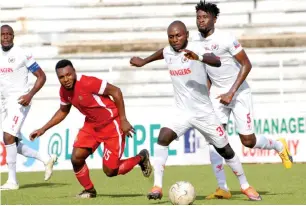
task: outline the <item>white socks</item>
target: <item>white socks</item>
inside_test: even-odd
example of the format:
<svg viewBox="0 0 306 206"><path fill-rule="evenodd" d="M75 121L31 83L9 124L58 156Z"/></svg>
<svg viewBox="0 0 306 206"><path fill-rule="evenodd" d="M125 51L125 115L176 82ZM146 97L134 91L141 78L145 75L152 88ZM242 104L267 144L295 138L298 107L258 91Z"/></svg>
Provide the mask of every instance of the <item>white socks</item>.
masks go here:
<svg viewBox="0 0 306 206"><path fill-rule="evenodd" d="M8 167L8 182L17 184L16 173L16 166L17 150L16 143L12 143L14 144L6 145L5 144L7 154L6 159L6 160Z"/></svg>
<svg viewBox="0 0 306 206"><path fill-rule="evenodd" d="M270 150L274 149L278 152L281 152L283 150L283 146L281 142L278 141L273 139L269 139L263 136L256 136L256 143L254 147L252 148L257 148Z"/></svg>
<svg viewBox="0 0 306 206"><path fill-rule="evenodd" d="M20 154L24 156L34 158L44 163L45 166L48 162L49 158L45 157L43 157L39 154L40 153L36 151L26 145L25 145L21 142L19 142L17 147L17 151L19 155Z"/></svg>
<svg viewBox="0 0 306 206"><path fill-rule="evenodd" d="M226 182L226 178L224 170L223 161L223 157L219 155L219 154L215 149L213 145L209 145L210 158L213 169L214 172L217 179L218 185L221 189L228 191L229 191L229 189ZM237 177L240 183L241 188L244 190L248 188L249 186L248 182L243 170L242 165L238 157L238 156L235 155L232 159L226 160L225 158L225 161L227 164L232 170Z"/></svg>
<svg viewBox="0 0 306 206"><path fill-rule="evenodd" d="M221 189L228 191L229 189L226 182L226 178L224 168L223 161L223 157L219 155L219 154L215 149L213 145L209 145L210 160L212 165L213 171L216 177L218 185Z"/></svg>
<svg viewBox="0 0 306 206"><path fill-rule="evenodd" d="M154 186L156 186L162 188L163 177L165 165L168 157L168 146L164 146L157 144L156 143L154 150L155 157L154 160Z"/></svg>
<svg viewBox="0 0 306 206"><path fill-rule="evenodd" d="M225 161L227 164L232 170L239 180L241 187L241 189L245 190L246 189L250 186L249 185L248 183L242 167L242 165L237 155L235 153L235 156L231 159L225 159Z"/></svg>

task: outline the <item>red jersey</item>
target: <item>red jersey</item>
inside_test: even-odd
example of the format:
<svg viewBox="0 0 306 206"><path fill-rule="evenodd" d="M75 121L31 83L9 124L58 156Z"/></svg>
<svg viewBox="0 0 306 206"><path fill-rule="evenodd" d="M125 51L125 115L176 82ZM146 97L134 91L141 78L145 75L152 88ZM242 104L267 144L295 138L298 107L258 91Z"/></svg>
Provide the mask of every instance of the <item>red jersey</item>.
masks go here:
<svg viewBox="0 0 306 206"><path fill-rule="evenodd" d="M75 86L73 90L67 90L61 85L60 92L61 104L64 105L71 104L79 110L82 114L86 115L85 122L91 125L96 128L98 127L102 127L112 122L118 115L118 110L114 102L110 98L109 96L103 95L105 89L107 84L107 81L96 78L96 77L82 75L76 80Z"/></svg>

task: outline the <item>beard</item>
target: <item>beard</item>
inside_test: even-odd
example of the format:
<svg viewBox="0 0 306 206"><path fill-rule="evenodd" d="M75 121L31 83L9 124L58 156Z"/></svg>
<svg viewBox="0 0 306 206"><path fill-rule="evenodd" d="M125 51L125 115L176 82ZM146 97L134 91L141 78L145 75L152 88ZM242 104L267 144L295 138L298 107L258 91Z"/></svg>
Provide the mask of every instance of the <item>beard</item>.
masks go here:
<svg viewBox="0 0 306 206"><path fill-rule="evenodd" d="M12 44L8 46L2 46L2 50L5 52L9 51L14 45L15 44Z"/></svg>

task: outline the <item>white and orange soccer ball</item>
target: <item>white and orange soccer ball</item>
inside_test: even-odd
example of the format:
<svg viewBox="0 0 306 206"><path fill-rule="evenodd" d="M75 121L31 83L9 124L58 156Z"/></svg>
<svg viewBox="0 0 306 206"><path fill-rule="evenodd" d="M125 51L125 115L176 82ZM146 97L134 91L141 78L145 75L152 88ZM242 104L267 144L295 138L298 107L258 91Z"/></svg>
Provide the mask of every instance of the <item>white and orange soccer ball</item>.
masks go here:
<svg viewBox="0 0 306 206"><path fill-rule="evenodd" d="M186 181L178 181L170 187L169 192L169 196L170 200L173 205L191 205L194 201L196 197L195 189L191 183Z"/></svg>

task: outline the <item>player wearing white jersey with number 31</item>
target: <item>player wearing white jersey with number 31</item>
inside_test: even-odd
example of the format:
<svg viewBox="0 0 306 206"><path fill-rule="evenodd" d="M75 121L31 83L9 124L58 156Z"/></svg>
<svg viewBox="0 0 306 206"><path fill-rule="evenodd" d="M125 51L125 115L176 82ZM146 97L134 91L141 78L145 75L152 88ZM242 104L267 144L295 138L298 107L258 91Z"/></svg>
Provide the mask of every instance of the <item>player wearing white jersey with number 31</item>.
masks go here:
<svg viewBox="0 0 306 206"><path fill-rule="evenodd" d="M155 156L154 167L154 185L147 197L150 199L161 199L162 195L162 181L164 168L168 155L168 147L170 143L178 137L182 136L188 129L193 128L197 129L225 160L225 161L232 170L239 180L241 185L250 191L255 191L252 195L252 199L257 200L261 199L260 195L248 185L241 163L228 142L227 136L220 121L214 111L213 106L208 94L206 66L209 65L216 67L220 66L220 61L216 56L211 53L206 51L201 45L196 42L188 42L188 38L189 34L184 24L179 21L174 21L168 28L168 39L170 46L165 47L159 59L164 58L167 64L174 90L174 96L176 105L175 114L171 122L161 129L158 138L157 144L154 149ZM143 59L134 56L129 62L136 67L141 66Z"/></svg>
<svg viewBox="0 0 306 206"><path fill-rule="evenodd" d="M27 157L35 158L44 163L46 169L45 172L45 180L48 180L51 176L55 160L56 161L57 157L53 155L50 157L47 155L43 156L37 152L21 142L20 130L30 108L32 98L41 88L44 84L46 80L45 74L36 62L32 56L19 47L15 46L13 42L14 38L14 30L8 25L3 25L1 28L1 44L0 67L0 89L1 105L0 103L1 126L3 133L3 138L5 145L7 155L6 160L8 167L8 179L6 183L0 187L0 190L15 190L20 188L16 176L16 165L17 153ZM30 90L28 83L28 74L30 70L37 78L33 88Z"/></svg>
<svg viewBox="0 0 306 206"><path fill-rule="evenodd" d="M217 68L207 65L206 69L209 78L208 85L210 88L210 98L213 104L214 109L225 128L231 113L232 113L235 121L235 125L243 145L250 148L257 148L271 150L277 150L285 168L291 168L292 164L292 159L286 141L283 139L276 140L267 138L263 136L256 137L254 133L252 102L252 98L250 88L245 80L252 67L250 62L246 54L238 40L230 33L215 29L215 24L220 11L216 4L210 3L205 3L205 1L200 1L196 6L196 21L199 32L192 40L198 42L198 44L210 51L220 58L222 66ZM222 157L217 153L213 146L210 146L210 158L219 186L215 192L207 197L207 199L222 198L231 199L231 194L227 186L223 165ZM162 59L162 48L155 53L145 59L137 58L137 65L139 67L156 60ZM250 198L254 200L257 195L255 190L248 190L242 187L242 192Z"/></svg>

